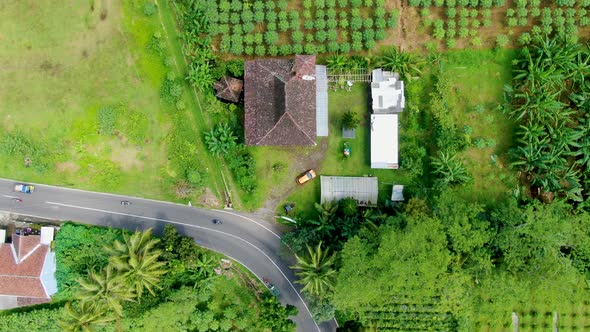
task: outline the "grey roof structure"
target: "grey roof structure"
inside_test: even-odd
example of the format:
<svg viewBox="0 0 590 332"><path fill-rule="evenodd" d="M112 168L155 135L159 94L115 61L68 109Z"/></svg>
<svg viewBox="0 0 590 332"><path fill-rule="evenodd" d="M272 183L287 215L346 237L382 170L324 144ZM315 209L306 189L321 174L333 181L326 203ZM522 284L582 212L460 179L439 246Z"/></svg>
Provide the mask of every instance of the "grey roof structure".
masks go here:
<svg viewBox="0 0 590 332"><path fill-rule="evenodd" d="M336 201L349 197L355 199L359 206L376 206L378 201L378 177L356 177L334 176L320 176L321 186L321 203Z"/></svg>
<svg viewBox="0 0 590 332"><path fill-rule="evenodd" d="M376 169L399 169L398 152L398 113L402 112L405 106L404 87L403 81L399 81L399 74L379 69L375 69L372 73L371 93L372 97L371 136L371 168Z"/></svg>
<svg viewBox="0 0 590 332"><path fill-rule="evenodd" d="M404 201L403 191L404 187L403 185L394 185L392 191L391 201Z"/></svg>
<svg viewBox="0 0 590 332"><path fill-rule="evenodd" d="M316 144L316 104L315 55L297 55L294 60L280 59L265 59L245 62L244 95L245 110L244 127L246 145L265 146L300 146Z"/></svg>
<svg viewBox="0 0 590 332"><path fill-rule="evenodd" d="M404 82L399 80L399 74L379 69L375 69L372 73L371 91L372 99L372 108L374 114L385 114L398 113L402 112L405 106L404 87Z"/></svg>
<svg viewBox="0 0 590 332"><path fill-rule="evenodd" d="M316 124L317 136L325 137L328 136L329 129L328 116L328 80L326 66L320 65L316 65Z"/></svg>

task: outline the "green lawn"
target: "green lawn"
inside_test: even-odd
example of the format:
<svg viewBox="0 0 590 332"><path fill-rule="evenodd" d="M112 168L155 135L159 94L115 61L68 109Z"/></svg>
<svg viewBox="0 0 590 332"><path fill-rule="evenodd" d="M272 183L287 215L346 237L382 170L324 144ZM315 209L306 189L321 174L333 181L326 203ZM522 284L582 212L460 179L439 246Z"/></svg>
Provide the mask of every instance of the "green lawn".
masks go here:
<svg viewBox="0 0 590 332"><path fill-rule="evenodd" d="M160 87L167 72L176 71L177 77L183 77L184 65L165 65L161 55L149 50L147 46L155 32L161 32L166 51L175 55L180 52L174 31L163 31L159 12L149 17L143 13L143 1L109 1L99 0L66 2L49 0L45 1L17 1L2 5L0 13L0 126L0 177L13 178L100 191L107 191L161 199L174 199L174 184L179 177L167 154L170 136L176 125L173 117L174 107L161 102ZM118 116L112 122L113 134L100 134L99 112L105 107L114 107ZM190 138L193 143L196 155L208 167L214 163L201 145L200 128L194 128ZM186 88L183 98L189 115L198 108ZM219 177L212 176L208 185L216 195L220 192ZM172 16L166 2L160 9L166 19ZM31 158L31 167L25 167L23 159ZM199 192L194 192L193 201L197 201ZM196 122L190 117L187 123Z"/></svg>
<svg viewBox="0 0 590 332"><path fill-rule="evenodd" d="M399 170L370 169L370 133L369 129L370 113L370 93L368 84L357 83L352 87L351 91L341 90L329 92L329 137L320 139L318 145L327 144L327 149L317 170L319 175L354 176L376 176L379 180L379 205L390 198L393 184L410 184L410 179L405 171ZM317 212L310 208L314 202L320 202L320 183L319 178L297 189L283 203L295 203L298 216L305 218L313 218ZM342 115L348 111L356 112L361 120L360 124L356 130L356 137L352 139L344 139L342 135ZM344 142L349 142L351 150L351 157L344 159L343 154ZM404 135L402 129L399 136ZM399 120L403 122L403 116ZM297 209L297 205L303 208Z"/></svg>
<svg viewBox="0 0 590 332"><path fill-rule="evenodd" d="M465 159L468 169L473 176L473 180L463 190L465 197L487 204L501 198L511 186L515 184L515 174L509 170L509 160L507 152L512 143L513 124L508 118L497 106L503 103L503 85L511 83L511 62L515 53L509 50L495 51L489 50L445 52L442 62L443 74L450 79L452 90L448 97L451 112L459 128L467 126L473 129L470 135L471 143L488 142L487 147L470 146L459 155ZM492 162L492 156L496 156L496 162Z"/></svg>

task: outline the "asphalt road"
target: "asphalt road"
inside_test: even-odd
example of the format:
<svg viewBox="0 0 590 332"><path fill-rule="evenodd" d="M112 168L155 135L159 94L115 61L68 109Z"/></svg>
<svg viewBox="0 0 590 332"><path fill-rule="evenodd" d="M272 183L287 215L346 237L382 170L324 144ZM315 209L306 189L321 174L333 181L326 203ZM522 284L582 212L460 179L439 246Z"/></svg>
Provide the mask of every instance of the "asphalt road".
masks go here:
<svg viewBox="0 0 590 332"><path fill-rule="evenodd" d="M14 192L14 186L19 181L0 179L0 210L6 212L52 219L62 221L69 220L89 224L121 228L132 230L143 230L151 227L158 235L167 223L174 224L180 233L192 237L200 245L222 253L239 262L251 271L261 280L266 276L280 291L279 299L282 303L295 305L299 310L299 314L291 318L297 323L297 331L307 332L318 331L336 331L335 321L319 325L314 322L305 303L299 293L300 287L293 283L296 277L279 255L280 249L280 230L270 223L240 215L233 211L201 209L172 203L125 196L84 191L74 189L35 184L35 193L27 194ZM119 203L124 199L132 203L128 206L123 206ZM219 225L213 224L211 219L218 219L223 222ZM21 198L22 202L15 202L16 197Z"/></svg>

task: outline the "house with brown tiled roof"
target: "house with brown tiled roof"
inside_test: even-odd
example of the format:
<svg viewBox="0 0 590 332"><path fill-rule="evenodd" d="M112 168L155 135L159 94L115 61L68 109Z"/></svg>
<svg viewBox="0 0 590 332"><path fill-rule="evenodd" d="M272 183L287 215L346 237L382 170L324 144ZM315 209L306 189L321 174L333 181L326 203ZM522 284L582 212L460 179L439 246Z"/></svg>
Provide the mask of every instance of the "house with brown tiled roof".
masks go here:
<svg viewBox="0 0 590 332"><path fill-rule="evenodd" d="M216 97L229 101L236 103L240 101L241 94L243 90L243 81L229 76L224 76L218 81L214 83L214 88L216 92Z"/></svg>
<svg viewBox="0 0 590 332"><path fill-rule="evenodd" d="M5 243L5 231L0 229L0 309L6 309L24 305L49 302L50 296L57 292L57 285L54 274L55 270L55 257L50 250L50 244L53 239L53 227L42 227L40 235L11 234L12 243Z"/></svg>
<svg viewBox="0 0 590 332"><path fill-rule="evenodd" d="M314 55L298 55L293 59L262 59L245 62L244 93L245 114L244 121L245 140L246 145L261 146L307 146L316 144L316 68Z"/></svg>

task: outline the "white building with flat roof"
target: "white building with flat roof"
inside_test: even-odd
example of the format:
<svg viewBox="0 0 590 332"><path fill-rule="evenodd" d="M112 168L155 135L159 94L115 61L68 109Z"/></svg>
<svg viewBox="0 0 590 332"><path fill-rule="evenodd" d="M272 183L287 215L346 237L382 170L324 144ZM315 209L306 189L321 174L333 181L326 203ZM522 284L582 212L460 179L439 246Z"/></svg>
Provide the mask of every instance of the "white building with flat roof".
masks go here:
<svg viewBox="0 0 590 332"><path fill-rule="evenodd" d="M398 114L402 112L405 107L404 86L403 81L399 81L399 74L381 70L383 69L375 69L372 73L371 91L372 101L371 130L371 168L378 169L395 169L399 168L398 119Z"/></svg>

